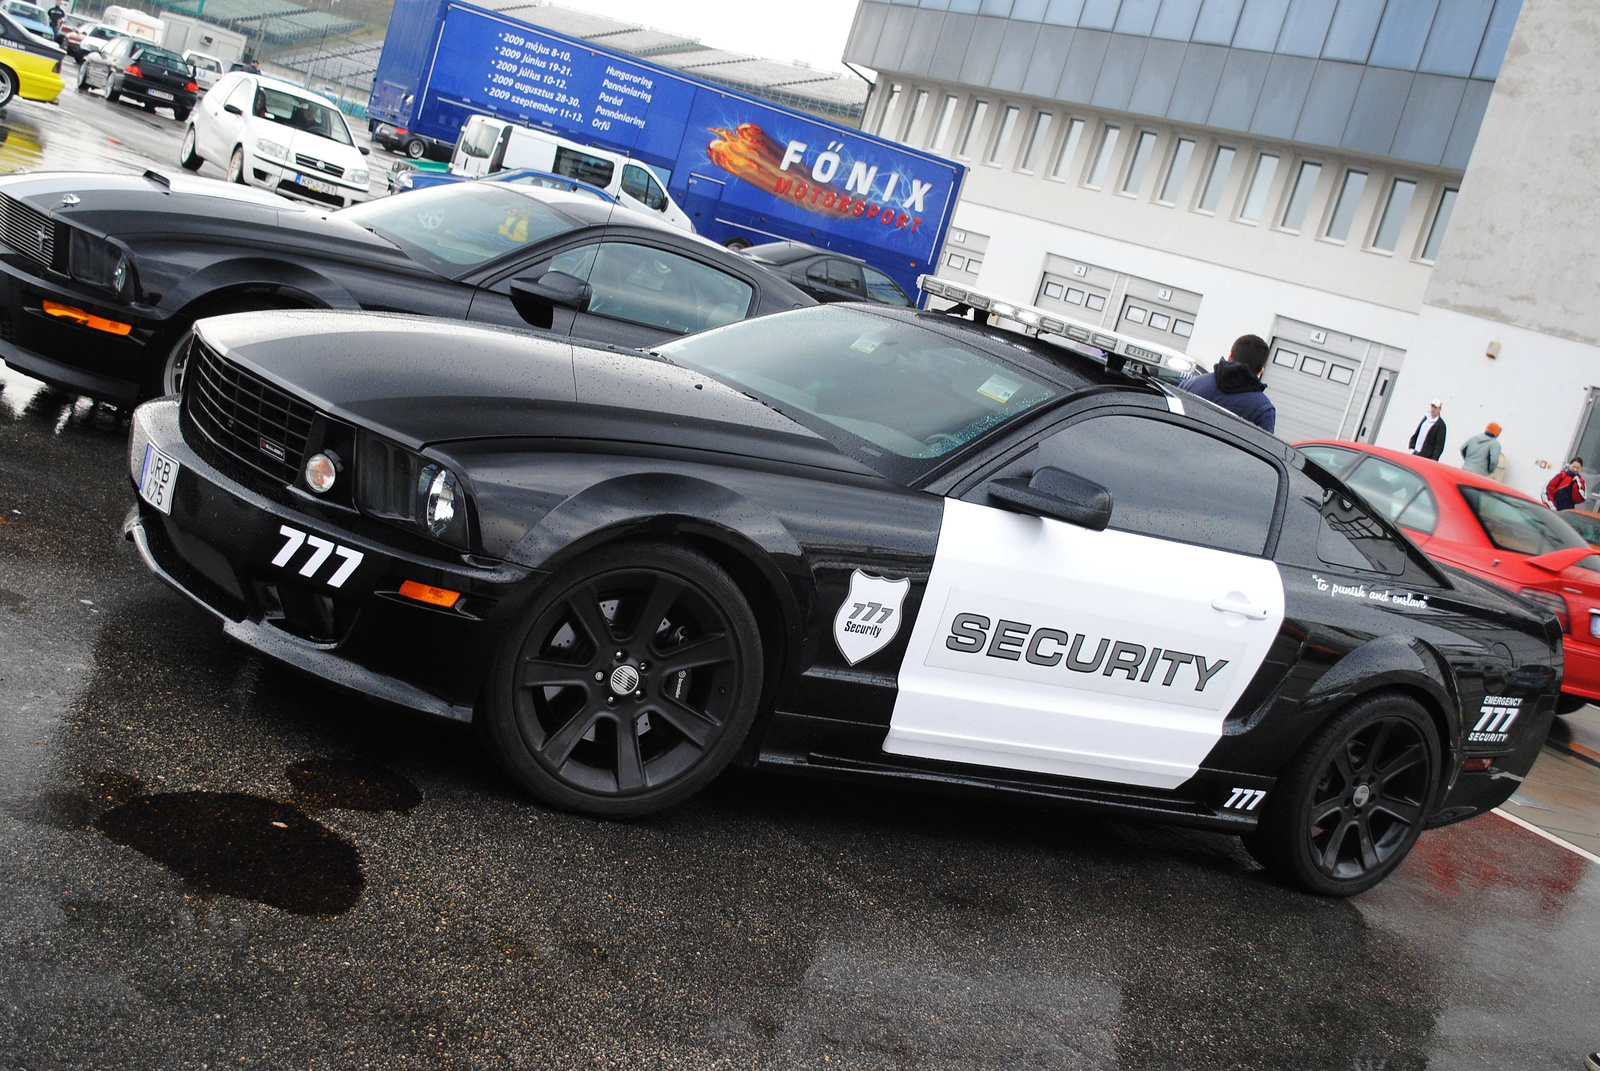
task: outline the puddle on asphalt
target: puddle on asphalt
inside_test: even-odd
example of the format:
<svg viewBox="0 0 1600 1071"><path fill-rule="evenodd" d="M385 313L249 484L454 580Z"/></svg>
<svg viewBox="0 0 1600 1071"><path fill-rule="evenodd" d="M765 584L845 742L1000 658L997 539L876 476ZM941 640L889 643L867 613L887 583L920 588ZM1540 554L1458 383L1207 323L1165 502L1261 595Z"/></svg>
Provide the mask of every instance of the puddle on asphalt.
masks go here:
<svg viewBox="0 0 1600 1071"><path fill-rule="evenodd" d="M409 812L421 802L422 796L419 790L402 776L381 766L360 762L323 759L314 759L290 764L285 773L297 792L297 801L308 810L347 809L368 812Z"/></svg>
<svg viewBox="0 0 1600 1071"><path fill-rule="evenodd" d="M37 168L43 160L43 133L38 127L14 115L0 113L0 173L11 173L21 170L31 170Z"/></svg>
<svg viewBox="0 0 1600 1071"><path fill-rule="evenodd" d="M251 899L298 915L339 915L355 904L364 886L361 856L353 844L294 805L250 794L192 791L139 796L101 815L95 825L103 834L159 862L201 892Z"/></svg>

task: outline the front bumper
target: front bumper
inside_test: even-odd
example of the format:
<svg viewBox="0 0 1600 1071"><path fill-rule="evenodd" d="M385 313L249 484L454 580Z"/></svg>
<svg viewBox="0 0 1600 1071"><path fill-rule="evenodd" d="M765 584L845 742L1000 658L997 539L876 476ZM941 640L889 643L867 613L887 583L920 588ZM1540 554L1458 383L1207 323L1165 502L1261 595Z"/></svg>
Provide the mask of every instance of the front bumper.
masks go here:
<svg viewBox="0 0 1600 1071"><path fill-rule="evenodd" d="M167 516L141 500L126 522L126 532L156 576L218 618L227 634L270 657L367 696L437 716L468 721L499 643L544 574L500 563L478 563L444 547L431 554L397 548L406 533L385 540L387 526L287 489L246 485L196 452L183 438L178 398L164 398L141 405L132 416L129 472L133 477L149 443L180 464ZM398 596L399 585L408 580L464 593L458 606L445 611ZM279 566L288 530L307 536L303 547ZM359 555L358 564L343 578L337 576L340 565ZM339 548L312 564L322 541Z"/></svg>
<svg viewBox="0 0 1600 1071"><path fill-rule="evenodd" d="M370 198L370 186L358 186L333 176L304 169L261 155L247 148L245 164L247 178L250 183L296 199L330 207L344 207L364 202ZM313 190L296 180L303 177L331 188L336 192L329 193Z"/></svg>
<svg viewBox="0 0 1600 1071"><path fill-rule="evenodd" d="M153 372L155 358L149 344L159 333L165 322L149 316L143 307L110 303L75 289L68 280L33 265L22 267L23 257L0 245L0 357L14 369L67 390L124 405L132 404ZM128 335L114 335L46 314L42 304L46 300L78 308L100 317L133 325Z"/></svg>

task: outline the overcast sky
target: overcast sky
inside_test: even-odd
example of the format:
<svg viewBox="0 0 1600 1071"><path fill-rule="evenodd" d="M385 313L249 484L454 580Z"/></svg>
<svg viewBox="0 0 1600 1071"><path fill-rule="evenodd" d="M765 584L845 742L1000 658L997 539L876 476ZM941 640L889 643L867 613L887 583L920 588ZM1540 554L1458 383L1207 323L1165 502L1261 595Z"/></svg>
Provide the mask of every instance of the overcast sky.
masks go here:
<svg viewBox="0 0 1600 1071"><path fill-rule="evenodd" d="M776 60L800 60L828 70L843 71L842 56L858 0L808 0L803 4L764 2L760 0L586 0L556 0L561 5L695 38L707 45Z"/></svg>

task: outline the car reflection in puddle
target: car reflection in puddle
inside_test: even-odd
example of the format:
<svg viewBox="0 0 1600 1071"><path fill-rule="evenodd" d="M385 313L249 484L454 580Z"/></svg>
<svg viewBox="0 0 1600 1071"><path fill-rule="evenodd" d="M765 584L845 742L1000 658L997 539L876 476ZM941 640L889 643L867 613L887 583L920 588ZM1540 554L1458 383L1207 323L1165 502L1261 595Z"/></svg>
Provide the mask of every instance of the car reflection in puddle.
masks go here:
<svg viewBox="0 0 1600 1071"><path fill-rule="evenodd" d="M0 112L0 175L39 168L43 160L43 133L39 128L13 115Z"/></svg>

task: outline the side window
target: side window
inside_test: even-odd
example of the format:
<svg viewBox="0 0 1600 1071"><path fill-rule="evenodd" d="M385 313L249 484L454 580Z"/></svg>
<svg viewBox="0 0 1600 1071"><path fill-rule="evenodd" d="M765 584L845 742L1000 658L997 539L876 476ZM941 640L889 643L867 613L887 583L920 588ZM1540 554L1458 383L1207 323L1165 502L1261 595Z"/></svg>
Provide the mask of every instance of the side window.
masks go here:
<svg viewBox="0 0 1600 1071"><path fill-rule="evenodd" d="M623 167L621 186L623 191L652 210L664 211L666 206L666 198L659 185L644 167L634 164L628 164Z"/></svg>
<svg viewBox="0 0 1600 1071"><path fill-rule="evenodd" d="M1401 523L1402 516L1409 517L1406 526L1430 535L1437 523L1437 506L1432 494L1422 479L1410 470L1375 457L1367 457L1346 478L1347 484L1366 499L1370 505L1392 522Z"/></svg>
<svg viewBox="0 0 1600 1071"><path fill-rule="evenodd" d="M1042 441L1032 467L1054 466L1102 484L1114 495L1111 528L1246 554L1262 555L1270 536L1279 488L1279 472L1272 464L1217 438L1159 418L1128 414L1114 414L1081 420Z"/></svg>
<svg viewBox="0 0 1600 1071"><path fill-rule="evenodd" d="M1309 458L1329 472L1337 475L1350 465L1358 452L1339 447L1324 445L1312 445L1298 448L1301 454Z"/></svg>
<svg viewBox="0 0 1600 1071"><path fill-rule="evenodd" d="M243 114L249 114L253 94L252 85L247 81L241 78L227 98L225 103L233 105Z"/></svg>
<svg viewBox="0 0 1600 1071"><path fill-rule="evenodd" d="M811 266L807 272L808 279L819 284L860 296L865 296L865 289L857 267L847 262L830 259L825 259Z"/></svg>
<svg viewBox="0 0 1600 1071"><path fill-rule="evenodd" d="M1314 466L1307 465L1291 473L1291 517L1282 547L1287 547L1291 556L1310 543L1309 530L1300 526L1302 516L1314 517L1316 559L1324 565L1397 575L1404 573L1409 555L1408 548L1358 500L1346 493L1336 480ZM1295 563L1314 568L1316 563L1307 557Z"/></svg>
<svg viewBox="0 0 1600 1071"><path fill-rule="evenodd" d="M864 267L865 285L868 294L873 300L886 304L904 307L910 307L912 303L897 284L888 276L870 267Z"/></svg>
<svg viewBox="0 0 1600 1071"><path fill-rule="evenodd" d="M548 267L588 280L593 292L587 312L680 333L697 332L743 319L748 312L754 291L746 282L677 254L631 243L609 242L575 248L557 255Z"/></svg>
<svg viewBox="0 0 1600 1071"><path fill-rule="evenodd" d="M563 146L557 148L552 169L555 173L603 188L609 186L615 170L612 162L600 157Z"/></svg>

